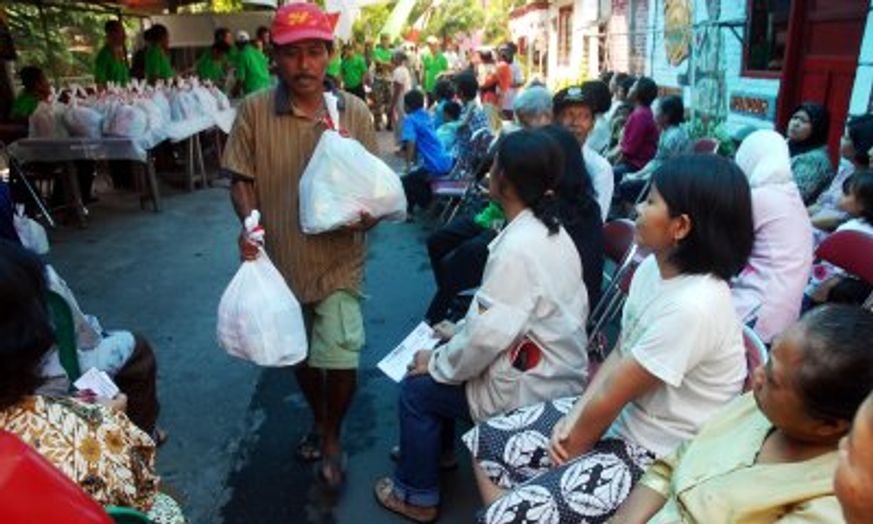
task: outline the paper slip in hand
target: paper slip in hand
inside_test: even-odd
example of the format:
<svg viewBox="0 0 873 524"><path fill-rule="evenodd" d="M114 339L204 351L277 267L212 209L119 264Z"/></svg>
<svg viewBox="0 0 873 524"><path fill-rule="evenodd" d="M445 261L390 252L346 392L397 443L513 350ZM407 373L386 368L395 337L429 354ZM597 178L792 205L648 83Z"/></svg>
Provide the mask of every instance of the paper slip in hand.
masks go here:
<svg viewBox="0 0 873 524"><path fill-rule="evenodd" d="M407 372L407 368L417 351L433 349L440 341L435 337L433 329L426 322L421 322L404 340L381 360L378 364L378 368L393 380L399 382L403 379Z"/></svg>
<svg viewBox="0 0 873 524"><path fill-rule="evenodd" d="M113 399L120 391L119 389L105 371L102 371L92 367L77 380L73 385L79 390L91 390L98 398Z"/></svg>

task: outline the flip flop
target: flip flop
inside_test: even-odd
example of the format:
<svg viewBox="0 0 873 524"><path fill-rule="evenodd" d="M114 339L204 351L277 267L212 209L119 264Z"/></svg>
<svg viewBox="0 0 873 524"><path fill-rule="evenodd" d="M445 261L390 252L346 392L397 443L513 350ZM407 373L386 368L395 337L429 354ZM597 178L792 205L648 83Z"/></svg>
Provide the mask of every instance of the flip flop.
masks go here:
<svg viewBox="0 0 873 524"><path fill-rule="evenodd" d="M312 462L320 460L322 457L321 446L322 442L322 438L320 434L313 432L308 432L301 440L298 444L295 450L295 454L298 459L304 462Z"/></svg>
<svg viewBox="0 0 873 524"><path fill-rule="evenodd" d="M347 454L343 452L337 455L331 454L326 455L318 462L314 466L314 471L316 478L324 487L333 490L339 489L344 483L346 478L347 462ZM326 470L331 472L329 476L326 474Z"/></svg>
<svg viewBox="0 0 873 524"><path fill-rule="evenodd" d="M374 486L374 495L378 503L388 510L398 514L412 521L424 524L435 522L438 517L438 511L437 507L420 507L409 504L401 500L394 495L393 486L393 479L386 477L378 480Z"/></svg>

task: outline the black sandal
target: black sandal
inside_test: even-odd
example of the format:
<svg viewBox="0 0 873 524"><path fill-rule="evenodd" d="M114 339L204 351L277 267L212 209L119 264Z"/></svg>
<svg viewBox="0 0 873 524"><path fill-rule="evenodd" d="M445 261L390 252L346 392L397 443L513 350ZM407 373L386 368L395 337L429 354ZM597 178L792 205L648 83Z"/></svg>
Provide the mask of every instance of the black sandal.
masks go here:
<svg viewBox="0 0 873 524"><path fill-rule="evenodd" d="M314 465L314 473L319 482L325 487L332 490L338 490L344 483L346 478L347 460L347 455L344 451L337 455L331 454L325 455L319 462Z"/></svg>
<svg viewBox="0 0 873 524"><path fill-rule="evenodd" d="M322 446L322 437L319 433L309 432L301 439L295 450L295 454L298 459L304 462L314 462L320 460L322 457L321 444Z"/></svg>

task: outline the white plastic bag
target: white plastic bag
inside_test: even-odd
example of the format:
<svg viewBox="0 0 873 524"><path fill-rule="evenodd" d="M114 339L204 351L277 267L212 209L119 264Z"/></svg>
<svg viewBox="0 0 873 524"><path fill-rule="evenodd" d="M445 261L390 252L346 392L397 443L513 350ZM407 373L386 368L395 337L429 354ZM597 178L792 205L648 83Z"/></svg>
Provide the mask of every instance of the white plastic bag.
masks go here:
<svg viewBox="0 0 873 524"><path fill-rule="evenodd" d="M15 214L13 217L13 224L22 246L39 255L46 255L49 251L49 244L46 231L43 226L33 219L27 216L22 205L17 205Z"/></svg>
<svg viewBox="0 0 873 524"><path fill-rule="evenodd" d="M316 234L359 222L361 212L365 212L376 218L401 221L406 217L407 202L399 176L386 164L356 140L343 137L340 132L328 129L322 135L300 181L300 220L303 233ZM330 116L335 123L340 123L336 107L336 97L331 94L325 94L325 99Z"/></svg>
<svg viewBox="0 0 873 524"><path fill-rule="evenodd" d="M58 138L65 138L69 135L63 123L63 119L66 108L63 104L58 103L56 95L53 93L50 97L49 101L41 101L29 118L29 138L45 138L49 139Z"/></svg>
<svg viewBox="0 0 873 524"><path fill-rule="evenodd" d="M145 112L141 109L125 102L117 105L112 114L109 126L104 126L104 131L106 135L133 138L140 138L146 134L148 126L148 118Z"/></svg>
<svg viewBox="0 0 873 524"><path fill-rule="evenodd" d="M276 367L294 365L306 358L308 345L301 307L287 285L284 279L263 250L256 260L243 263L223 294L218 309L217 335L219 344L229 355L251 361L261 366ZM251 216L246 219L245 224L251 238L258 240L263 239L263 229L258 226L259 212L253 211Z"/></svg>
<svg viewBox="0 0 873 524"><path fill-rule="evenodd" d="M79 104L78 98L73 97L68 108L63 117L63 122L71 137L82 137L86 138L99 139L102 134L102 126L103 116L98 110Z"/></svg>

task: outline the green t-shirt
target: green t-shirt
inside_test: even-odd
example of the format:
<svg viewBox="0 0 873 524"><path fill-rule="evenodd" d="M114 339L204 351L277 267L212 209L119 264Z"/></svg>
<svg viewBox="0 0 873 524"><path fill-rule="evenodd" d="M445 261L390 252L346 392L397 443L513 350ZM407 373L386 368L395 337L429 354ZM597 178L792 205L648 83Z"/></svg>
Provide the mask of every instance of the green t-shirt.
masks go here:
<svg viewBox="0 0 873 524"><path fill-rule="evenodd" d="M144 60L145 64L145 76L150 81L161 79L169 79L175 76L175 72L171 64L168 56L157 46L151 45L147 47Z"/></svg>
<svg viewBox="0 0 873 524"><path fill-rule="evenodd" d="M487 207L474 217L474 222L481 227L485 229L491 229L494 225L495 222L501 221L505 221L505 215L500 205L495 202L491 201Z"/></svg>
<svg viewBox="0 0 873 524"><path fill-rule="evenodd" d="M361 85L368 68L365 60L363 56L359 54L355 54L348 59L343 61L341 67L343 83L346 89L351 89L356 88Z"/></svg>
<svg viewBox="0 0 873 524"><path fill-rule="evenodd" d="M376 62L383 64L390 64L392 57L392 52L388 49L384 48L380 46L376 46L373 51L373 56Z"/></svg>
<svg viewBox="0 0 873 524"><path fill-rule="evenodd" d="M249 94L262 89L270 87L272 83L269 70L269 63L265 54L249 43L240 53L238 60L237 79L243 83L243 89L245 94Z"/></svg>
<svg viewBox="0 0 873 524"><path fill-rule="evenodd" d="M94 68L95 82L99 84L104 84L110 82L120 85L125 85L129 83L130 79L130 72L125 62L118 59L113 51L108 45L104 45L96 55Z"/></svg>
<svg viewBox="0 0 873 524"><path fill-rule="evenodd" d="M329 63L326 72L326 74L331 76L338 79L341 74L342 63L342 59L339 53L336 53Z"/></svg>
<svg viewBox="0 0 873 524"><path fill-rule="evenodd" d="M436 83L438 75L443 72L448 70L449 66L446 58L442 52L439 52L434 56L427 52L422 58L425 74L424 88L427 93L432 93Z"/></svg>
<svg viewBox="0 0 873 524"><path fill-rule="evenodd" d="M211 80L217 87L222 87L224 80L225 82L227 60L224 58L217 60L212 57L212 50L208 50L201 55L197 62L196 67L196 72L198 77L204 80Z"/></svg>
<svg viewBox="0 0 873 524"><path fill-rule="evenodd" d="M23 91L16 97L13 103L11 113L11 117L14 119L27 119L37 108L39 100L34 94Z"/></svg>

